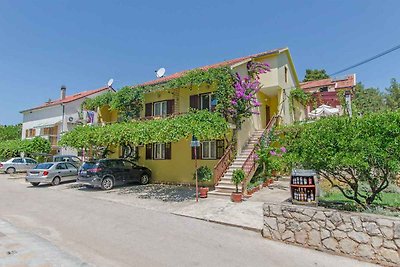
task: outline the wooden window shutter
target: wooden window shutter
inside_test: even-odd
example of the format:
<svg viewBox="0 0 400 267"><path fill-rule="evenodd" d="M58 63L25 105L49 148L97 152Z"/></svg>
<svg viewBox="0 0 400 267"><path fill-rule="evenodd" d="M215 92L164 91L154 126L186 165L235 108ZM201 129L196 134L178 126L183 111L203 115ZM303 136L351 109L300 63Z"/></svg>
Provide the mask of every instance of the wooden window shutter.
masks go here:
<svg viewBox="0 0 400 267"><path fill-rule="evenodd" d="M166 143L165 146L165 159L171 159L172 156L171 151L171 145L172 147L171 143Z"/></svg>
<svg viewBox="0 0 400 267"><path fill-rule="evenodd" d="M199 95L191 95L190 98L190 108L197 109L199 109Z"/></svg>
<svg viewBox="0 0 400 267"><path fill-rule="evenodd" d="M222 158L224 154L224 140L216 140L216 155L218 159Z"/></svg>
<svg viewBox="0 0 400 267"><path fill-rule="evenodd" d="M145 106L145 117L149 117L153 116L153 103L146 103Z"/></svg>
<svg viewBox="0 0 400 267"><path fill-rule="evenodd" d="M170 115L174 113L174 100L172 99L173 100L168 100L167 103L167 114Z"/></svg>
<svg viewBox="0 0 400 267"><path fill-rule="evenodd" d="M152 149L153 145L151 144L147 144L146 147L146 160L151 160L153 158Z"/></svg>
<svg viewBox="0 0 400 267"><path fill-rule="evenodd" d="M197 159L202 159L202 154L201 152L202 150L200 145L199 147L194 148L197 150L196 151ZM191 149L192 159L195 159L194 149L193 146Z"/></svg>

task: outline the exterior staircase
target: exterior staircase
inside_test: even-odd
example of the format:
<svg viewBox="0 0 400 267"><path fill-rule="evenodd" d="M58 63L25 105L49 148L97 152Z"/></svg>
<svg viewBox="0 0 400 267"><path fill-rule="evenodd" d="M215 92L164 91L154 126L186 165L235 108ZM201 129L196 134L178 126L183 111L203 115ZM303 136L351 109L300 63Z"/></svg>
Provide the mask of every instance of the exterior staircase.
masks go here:
<svg viewBox="0 0 400 267"><path fill-rule="evenodd" d="M232 192L236 191L236 188L234 184L231 180L232 176L234 170L242 168L246 160L252 152L255 146L259 141L259 140L263 134L264 130L256 130L253 134L249 139L247 144L241 152L241 153L236 156L232 163L227 170L215 187L215 190L208 192L209 197L230 197ZM239 192L242 192L242 185L239 185Z"/></svg>

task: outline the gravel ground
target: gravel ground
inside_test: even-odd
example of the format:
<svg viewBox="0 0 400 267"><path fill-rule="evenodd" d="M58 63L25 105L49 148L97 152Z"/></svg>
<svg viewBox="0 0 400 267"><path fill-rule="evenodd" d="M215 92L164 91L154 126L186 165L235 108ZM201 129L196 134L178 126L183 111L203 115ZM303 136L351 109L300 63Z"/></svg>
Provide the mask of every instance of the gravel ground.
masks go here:
<svg viewBox="0 0 400 267"><path fill-rule="evenodd" d="M135 194L138 198L147 199L155 199L167 202L182 202L188 200L195 199L195 189L194 187L174 185L152 184L148 185L137 185L125 187L116 188L114 192L118 194Z"/></svg>
<svg viewBox="0 0 400 267"><path fill-rule="evenodd" d="M195 187L175 185L155 184L150 184L146 185L136 185L120 186L113 189L104 193L110 194L129 195L142 199L153 199L160 200L166 202L181 202L194 199L195 197ZM77 184L71 184L65 187L68 189L76 189L84 191L101 191L101 189L96 188L92 188Z"/></svg>

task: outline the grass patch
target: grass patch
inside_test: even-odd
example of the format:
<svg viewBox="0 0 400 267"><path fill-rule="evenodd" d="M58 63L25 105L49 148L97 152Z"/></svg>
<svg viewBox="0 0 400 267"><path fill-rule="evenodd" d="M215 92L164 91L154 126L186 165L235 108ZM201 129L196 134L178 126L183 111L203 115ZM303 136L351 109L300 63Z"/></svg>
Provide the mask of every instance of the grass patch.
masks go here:
<svg viewBox="0 0 400 267"><path fill-rule="evenodd" d="M365 210L360 207L357 203L352 200L346 198L338 189L332 189L319 198L319 205L328 208L350 211L364 212L384 215L391 216L400 217L400 194L391 190L386 191L381 193L379 197L376 198L374 202L369 208Z"/></svg>

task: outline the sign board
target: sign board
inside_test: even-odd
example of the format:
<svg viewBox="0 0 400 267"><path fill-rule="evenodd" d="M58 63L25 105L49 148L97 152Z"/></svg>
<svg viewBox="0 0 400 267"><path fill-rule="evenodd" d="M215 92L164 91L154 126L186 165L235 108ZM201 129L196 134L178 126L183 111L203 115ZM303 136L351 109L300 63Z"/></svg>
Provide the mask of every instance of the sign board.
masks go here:
<svg viewBox="0 0 400 267"><path fill-rule="evenodd" d="M200 140L199 142L195 136L192 136L191 147L200 147Z"/></svg>

